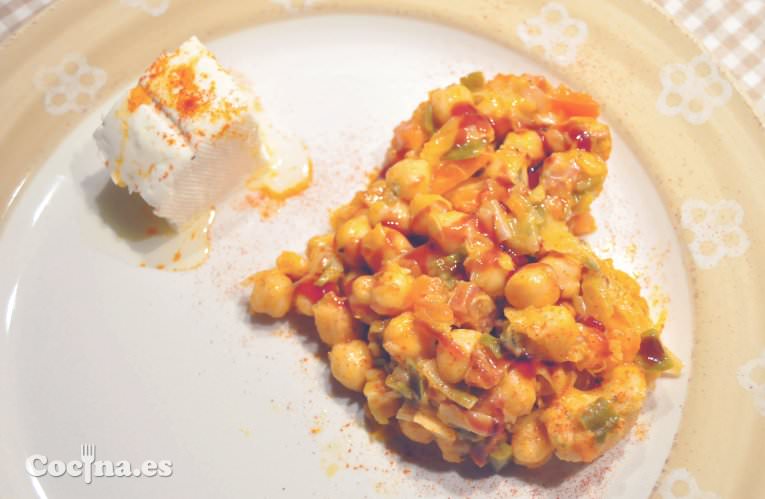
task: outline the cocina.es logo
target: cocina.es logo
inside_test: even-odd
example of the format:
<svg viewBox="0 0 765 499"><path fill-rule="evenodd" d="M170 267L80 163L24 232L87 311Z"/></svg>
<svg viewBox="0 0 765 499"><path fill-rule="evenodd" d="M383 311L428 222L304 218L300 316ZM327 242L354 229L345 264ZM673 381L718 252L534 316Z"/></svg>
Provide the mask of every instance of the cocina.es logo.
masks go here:
<svg viewBox="0 0 765 499"><path fill-rule="evenodd" d="M134 466L128 461L124 460L116 461L96 459L96 445L86 444L81 446L79 459L71 460L67 462L60 460L53 460L44 455L36 454L30 456L26 459L25 466L27 472L30 476L37 477L47 476L60 477L65 475L75 477L82 477L86 484L91 484L94 478L107 477L170 477L173 472L173 466L171 461L167 460L154 461L148 460Z"/></svg>

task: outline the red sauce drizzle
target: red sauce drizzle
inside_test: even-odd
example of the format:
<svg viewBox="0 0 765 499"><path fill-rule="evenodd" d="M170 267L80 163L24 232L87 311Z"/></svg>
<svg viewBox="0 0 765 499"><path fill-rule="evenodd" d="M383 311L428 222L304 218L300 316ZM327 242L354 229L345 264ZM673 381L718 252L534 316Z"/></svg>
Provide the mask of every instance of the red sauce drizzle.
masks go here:
<svg viewBox="0 0 765 499"><path fill-rule="evenodd" d="M580 320L579 322L586 326L597 330L605 333L606 329L603 323L591 316L589 316Z"/></svg>
<svg viewBox="0 0 765 499"><path fill-rule="evenodd" d="M382 220L380 223L384 226L398 231L403 232L402 228L399 222L395 220Z"/></svg>
<svg viewBox="0 0 765 499"><path fill-rule="evenodd" d="M333 292L337 295L339 295L339 289L336 283L332 282L320 287L309 281L303 281L296 286L295 293L304 296L313 303L317 302L325 295L330 292Z"/></svg>
<svg viewBox="0 0 765 499"><path fill-rule="evenodd" d="M650 364L658 365L665 360L665 354L664 349L659 339L653 336L649 336L642 339L639 351L639 355L645 359Z"/></svg>
<svg viewBox="0 0 765 499"><path fill-rule="evenodd" d="M495 135L495 143L497 146L503 142L509 132L512 131L512 125L510 121L507 117L502 117L497 119L489 118L490 123L494 129Z"/></svg>
<svg viewBox="0 0 765 499"><path fill-rule="evenodd" d="M457 104L452 108L451 113L452 116L456 116L477 115L479 114L477 109L471 104L466 102L462 102Z"/></svg>
<svg viewBox="0 0 765 499"><path fill-rule="evenodd" d="M530 379L535 377L537 372L537 366L533 359L520 359L513 361L512 366L515 369L523 376Z"/></svg>
<svg viewBox="0 0 765 499"><path fill-rule="evenodd" d="M415 248L401 258L414 262L419 268L421 273L427 274L428 268L428 261L432 258L442 256L442 253L435 248L432 244L428 243Z"/></svg>
<svg viewBox="0 0 765 499"><path fill-rule="evenodd" d="M592 145L591 136L588 131L584 130L573 129L568 132L570 138L575 141L578 148L587 151L591 151Z"/></svg>
<svg viewBox="0 0 765 499"><path fill-rule="evenodd" d="M543 162L539 162L527 168L528 181L529 189L533 189L537 187L539 183L542 170L543 166Z"/></svg>

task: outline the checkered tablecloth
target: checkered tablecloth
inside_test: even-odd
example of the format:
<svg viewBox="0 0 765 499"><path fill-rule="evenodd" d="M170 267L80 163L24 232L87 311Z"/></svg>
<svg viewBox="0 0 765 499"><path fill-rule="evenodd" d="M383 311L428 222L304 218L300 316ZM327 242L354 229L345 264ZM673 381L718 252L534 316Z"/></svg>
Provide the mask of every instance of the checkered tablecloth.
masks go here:
<svg viewBox="0 0 765 499"><path fill-rule="evenodd" d="M749 95L756 107L765 115L765 0L653 0L672 16L678 23L696 37L710 53L742 83L742 87ZM50 4L54 0L0 0L0 40L16 29L39 10Z"/></svg>

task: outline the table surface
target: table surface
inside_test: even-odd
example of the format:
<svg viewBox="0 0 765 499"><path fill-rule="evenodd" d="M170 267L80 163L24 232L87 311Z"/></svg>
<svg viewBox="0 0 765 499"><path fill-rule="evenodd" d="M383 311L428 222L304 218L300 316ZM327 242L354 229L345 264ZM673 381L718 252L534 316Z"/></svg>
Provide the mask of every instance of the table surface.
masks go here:
<svg viewBox="0 0 765 499"><path fill-rule="evenodd" d="M757 111L765 118L765 0L653 0L676 21L676 23L695 37L723 68L727 69L738 81L742 90L747 94ZM50 4L55 0L0 0L0 41L17 29L35 14Z"/></svg>

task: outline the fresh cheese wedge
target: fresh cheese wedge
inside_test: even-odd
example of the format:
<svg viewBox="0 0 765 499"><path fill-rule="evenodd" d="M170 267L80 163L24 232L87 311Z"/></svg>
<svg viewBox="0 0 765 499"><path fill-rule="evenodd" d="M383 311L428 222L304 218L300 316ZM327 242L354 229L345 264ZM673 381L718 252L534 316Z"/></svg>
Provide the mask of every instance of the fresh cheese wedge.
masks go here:
<svg viewBox="0 0 765 499"><path fill-rule="evenodd" d="M273 158L265 157L265 129L259 129L254 97L240 80L220 65L214 56L196 37L192 37L176 50L162 55L144 72L135 86L114 105L95 134L95 139L115 183L142 197L154 210L155 214L167 220L177 228L181 228L210 209L238 184L243 185L248 178L262 175L261 171L277 171L263 166L275 164ZM295 167L285 168L288 177L295 183L296 171L306 171ZM279 188L284 182L274 178L271 182ZM302 161L307 164L307 155Z"/></svg>

